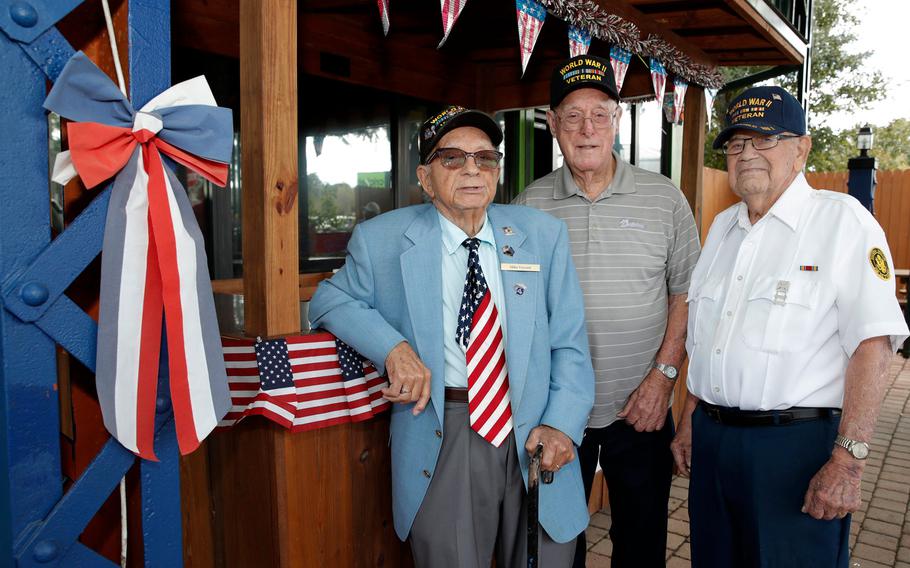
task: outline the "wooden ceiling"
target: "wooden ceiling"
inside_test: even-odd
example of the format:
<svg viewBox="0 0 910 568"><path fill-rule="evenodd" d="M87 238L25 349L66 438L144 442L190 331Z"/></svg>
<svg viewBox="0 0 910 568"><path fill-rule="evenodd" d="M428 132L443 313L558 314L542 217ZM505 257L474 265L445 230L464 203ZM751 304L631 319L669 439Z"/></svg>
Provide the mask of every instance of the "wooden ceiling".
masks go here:
<svg viewBox="0 0 910 568"><path fill-rule="evenodd" d="M384 38L375 0L300 0L298 4L298 58L301 74L323 76L433 101L458 103L491 110L547 104L549 75L553 67L568 56L567 25L550 13L547 18L525 74L521 76L514 0L469 0L444 47L436 49L443 34L438 2L434 0L390 0L390 34ZM697 62L714 66L802 64L806 50L803 40L762 0L596 0L604 9L637 24L643 35L658 34ZM239 53L239 0L173 0L173 43L183 47L234 57ZM621 94L625 97L648 94L651 88L648 70L644 61L635 56ZM609 45L595 38L590 53L608 56Z"/></svg>

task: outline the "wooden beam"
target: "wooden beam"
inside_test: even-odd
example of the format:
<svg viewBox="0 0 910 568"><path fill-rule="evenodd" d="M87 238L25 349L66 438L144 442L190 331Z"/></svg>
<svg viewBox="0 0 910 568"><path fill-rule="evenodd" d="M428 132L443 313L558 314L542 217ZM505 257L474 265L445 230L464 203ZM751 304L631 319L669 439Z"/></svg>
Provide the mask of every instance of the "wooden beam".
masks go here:
<svg viewBox="0 0 910 568"><path fill-rule="evenodd" d="M681 189L696 217L696 223L698 225L704 165L704 150L707 112L703 90L699 85L690 84L686 92L685 103L682 150Z"/></svg>
<svg viewBox="0 0 910 568"><path fill-rule="evenodd" d="M755 29L770 41L772 45L780 51L787 59L786 63L802 64L805 59L808 48L782 18L775 13L771 7L762 0L725 0L727 5L732 8Z"/></svg>
<svg viewBox="0 0 910 568"><path fill-rule="evenodd" d="M297 137L297 4L295 0L241 0L240 5L241 132L243 187L242 216L246 334L270 336L299 332L297 189L298 172Z"/></svg>
<svg viewBox="0 0 910 568"><path fill-rule="evenodd" d="M629 4L626 0L595 0L596 4L606 11L621 17L635 24L640 29L643 40L651 33L659 36L685 53L695 62L707 65L717 65L716 59L691 42L681 37L669 28L658 24L648 16Z"/></svg>

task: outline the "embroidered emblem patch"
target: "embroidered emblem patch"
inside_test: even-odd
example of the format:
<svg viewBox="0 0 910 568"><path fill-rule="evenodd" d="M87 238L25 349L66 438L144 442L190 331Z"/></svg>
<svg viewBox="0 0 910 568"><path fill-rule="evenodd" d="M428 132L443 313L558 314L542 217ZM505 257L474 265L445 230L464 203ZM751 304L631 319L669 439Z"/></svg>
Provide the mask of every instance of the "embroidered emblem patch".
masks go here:
<svg viewBox="0 0 910 568"><path fill-rule="evenodd" d="M883 280L889 280L891 276L891 270L884 252L879 247L873 247L869 253L869 259L872 267L876 275Z"/></svg>

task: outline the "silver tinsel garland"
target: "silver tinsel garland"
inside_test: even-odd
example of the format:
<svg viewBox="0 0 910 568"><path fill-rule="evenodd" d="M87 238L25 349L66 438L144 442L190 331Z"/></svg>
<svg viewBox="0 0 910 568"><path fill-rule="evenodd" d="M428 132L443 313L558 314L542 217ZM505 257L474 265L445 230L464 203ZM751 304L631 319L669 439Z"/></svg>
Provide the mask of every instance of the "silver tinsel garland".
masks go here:
<svg viewBox="0 0 910 568"><path fill-rule="evenodd" d="M690 82L711 88L720 88L725 83L716 68L696 63L691 58L674 46L658 36L652 34L642 41L640 30L635 24L605 10L591 0L538 0L547 10L556 16L574 26L588 30L593 37L621 47L641 56L654 57L662 62L666 68Z"/></svg>

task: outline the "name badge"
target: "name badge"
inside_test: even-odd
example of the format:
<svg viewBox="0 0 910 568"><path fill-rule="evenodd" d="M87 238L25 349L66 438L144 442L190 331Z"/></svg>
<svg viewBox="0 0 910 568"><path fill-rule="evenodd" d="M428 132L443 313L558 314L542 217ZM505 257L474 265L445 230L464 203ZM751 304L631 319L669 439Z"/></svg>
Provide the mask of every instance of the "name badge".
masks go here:
<svg viewBox="0 0 910 568"><path fill-rule="evenodd" d="M533 272L540 272L540 264L530 264L508 263L501 263L501 270L506 271Z"/></svg>

